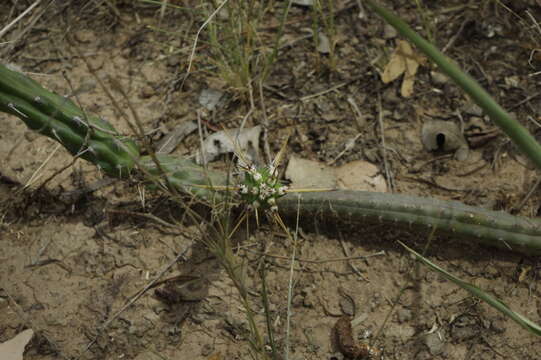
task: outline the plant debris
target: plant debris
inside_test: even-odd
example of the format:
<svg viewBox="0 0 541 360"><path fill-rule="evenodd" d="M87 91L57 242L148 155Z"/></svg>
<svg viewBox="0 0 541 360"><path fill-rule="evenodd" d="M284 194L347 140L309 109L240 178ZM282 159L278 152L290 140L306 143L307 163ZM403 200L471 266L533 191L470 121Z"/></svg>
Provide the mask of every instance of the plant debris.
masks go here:
<svg viewBox="0 0 541 360"><path fill-rule="evenodd" d="M262 129L259 125L252 128L234 129L230 129L217 132L207 137L203 142L196 156L196 162L199 164L206 164L213 161L221 155L232 153L243 154L240 160L249 162L251 164L259 164L259 140Z"/></svg>
<svg viewBox="0 0 541 360"><path fill-rule="evenodd" d="M468 144L460 129L457 124L451 121L434 120L423 123L421 140L424 146L427 150L432 151L455 152L455 158L461 161L466 160L468 156L469 150Z"/></svg>
<svg viewBox="0 0 541 360"><path fill-rule="evenodd" d="M423 57L414 53L413 50L408 42L403 40L398 40L397 46L383 72L381 76L382 80L385 84L389 83L395 80L403 74L404 76L400 92L403 97L410 97L413 93L413 88L418 67L425 62Z"/></svg>

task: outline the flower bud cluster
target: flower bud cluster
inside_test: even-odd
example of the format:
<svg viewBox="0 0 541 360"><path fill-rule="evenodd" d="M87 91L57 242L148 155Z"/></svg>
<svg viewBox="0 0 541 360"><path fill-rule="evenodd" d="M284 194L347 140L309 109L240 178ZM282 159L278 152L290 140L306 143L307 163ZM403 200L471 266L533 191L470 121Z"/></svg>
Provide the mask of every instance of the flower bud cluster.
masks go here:
<svg viewBox="0 0 541 360"><path fill-rule="evenodd" d="M238 191L243 201L256 210L258 208L269 209L273 212L278 210L276 203L277 199L285 194L288 188L287 186L281 184L275 175L275 168L272 166L260 168L259 169L252 165L246 170L244 180L238 187Z"/></svg>

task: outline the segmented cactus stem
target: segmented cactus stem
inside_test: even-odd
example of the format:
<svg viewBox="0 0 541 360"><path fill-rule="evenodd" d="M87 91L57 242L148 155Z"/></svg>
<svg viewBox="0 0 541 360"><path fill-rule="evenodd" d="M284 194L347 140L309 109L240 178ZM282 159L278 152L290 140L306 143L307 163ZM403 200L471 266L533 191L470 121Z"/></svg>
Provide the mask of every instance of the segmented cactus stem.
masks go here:
<svg viewBox="0 0 541 360"><path fill-rule="evenodd" d="M179 191L207 198L215 196L215 192L210 189L211 185L223 185L224 176L204 169L187 159L178 159L164 155L157 155L161 171L149 155L140 157L139 148L133 140L122 135L108 122L98 117L85 113L70 100L45 89L40 84L21 73L10 69L0 63L0 111L19 117L31 129L60 143L74 156L80 157L94 164L107 174L114 177L125 178L131 175L134 169L138 166L142 172L158 181L165 175L164 187L170 185Z"/></svg>
<svg viewBox="0 0 541 360"><path fill-rule="evenodd" d="M519 217L469 206L457 202L431 199L395 194L386 194L358 191L343 191L304 193L299 200L296 194L291 193L279 199L283 194L276 196L261 191L280 190L279 184L273 180L269 189L267 178L272 171L260 173L254 170L244 186L239 188L240 195L254 202L247 190L259 185L256 195L270 205L276 206L283 215L296 216L297 212L305 219L323 219L362 224L368 221L375 221L393 229L400 226L410 231L425 227L430 229L435 228L446 235L485 243L489 245L529 254L541 254L541 224L538 220ZM206 170L187 159L180 159L165 155L156 155L159 167L150 156L140 157L137 145L131 140L121 135L107 122L97 117L85 114L72 101L46 90L37 83L22 74L0 65L0 110L18 117L26 123L28 127L61 143L70 153L94 163L110 176L127 177L137 167L154 181L162 181L162 185L209 200L217 194L210 185L224 186L228 178L224 173Z"/></svg>
<svg viewBox="0 0 541 360"><path fill-rule="evenodd" d="M139 156L139 151L134 141L118 133L107 121L83 112L70 100L45 89L35 81L16 71L11 70L0 64L0 111L12 114L24 121L29 128L49 137L63 145L72 155L80 157L95 164L107 174L117 177L126 177L131 173Z"/></svg>

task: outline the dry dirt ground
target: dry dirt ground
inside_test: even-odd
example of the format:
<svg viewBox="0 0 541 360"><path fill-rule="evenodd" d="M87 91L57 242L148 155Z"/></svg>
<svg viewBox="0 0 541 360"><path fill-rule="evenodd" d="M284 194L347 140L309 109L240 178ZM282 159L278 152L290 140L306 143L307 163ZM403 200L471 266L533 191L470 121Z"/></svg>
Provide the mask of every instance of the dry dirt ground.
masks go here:
<svg viewBox="0 0 541 360"><path fill-rule="evenodd" d="M140 2L103 1L44 1L1 39L0 54L3 63L15 64L49 89L76 98L83 108L110 121L117 129L129 134L129 128L81 57L85 59L127 113L128 106L118 89L123 88L152 140L157 141L181 123L197 120L198 111L206 131L237 127L247 114L247 127L267 121L270 150L276 152L291 131L287 154L324 162L335 159L349 140L360 134L352 150L337 159L335 166L361 159L371 162L384 174L386 162L395 192L462 201L469 204L536 217L541 195L537 190L523 203L527 193L537 183L534 170L512 145L460 91L426 62L418 68L413 94L405 99L400 93L401 79L384 85L377 70L383 68L400 38L367 8L362 19L356 1L336 1L336 66L316 51L305 29L312 29L312 12L304 7L293 6L284 33L291 46L282 47L271 75L252 112L246 94L230 87L219 77L205 30L201 33L190 77L183 81L195 34L204 21L198 1L172 2L185 8L168 11L161 20L158 5ZM249 359L248 323L235 286L216 261L204 251L195 225L185 224L170 228L142 214L153 215L169 222L181 220L180 207L163 195L146 191L135 184L116 181L92 191L102 177L92 165L80 160L71 166L71 156L51 140L30 132L20 120L0 113L0 343L29 327L37 334L27 348L24 359ZM391 238L381 238L379 242L363 243L363 228L356 233L328 232L321 234L305 229L297 245L293 276L289 359L341 359L330 334L338 318L346 314L358 319L358 341L374 341L385 359L539 359L541 340L424 267L415 267L412 260ZM427 23L436 42L535 134L541 116L539 79L541 36L541 10L536 1L472 1L428 2L421 12L409 1L386 2L417 30ZM430 259L462 278L489 291L538 324L541 320L541 268L536 258L462 243L449 242L430 246ZM266 325L262 307L260 268L264 265L272 326L279 349L285 349L288 288L293 245L276 226L264 224L239 238L238 255L246 265L244 273L258 328L265 334ZM435 119L461 123L471 148L468 158L459 162L450 154L431 154L423 148L420 136L422 124ZM163 302L151 288L118 315L119 311L179 255L183 256L164 276L186 285L174 303ZM199 95L205 88L218 88L226 93L225 101L214 111L206 111L199 103ZM5 1L0 4L0 29L30 5L28 1ZM283 2L274 3L276 9L258 31L263 42L273 38ZM192 132L175 151L177 156L194 154L200 136ZM394 303L394 311L378 335Z"/></svg>

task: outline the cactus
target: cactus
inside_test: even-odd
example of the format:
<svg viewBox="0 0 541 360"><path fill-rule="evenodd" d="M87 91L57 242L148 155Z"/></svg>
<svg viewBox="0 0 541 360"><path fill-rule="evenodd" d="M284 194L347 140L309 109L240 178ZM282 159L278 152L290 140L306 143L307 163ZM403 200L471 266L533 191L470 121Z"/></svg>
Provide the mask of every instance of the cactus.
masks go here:
<svg viewBox="0 0 541 360"><path fill-rule="evenodd" d="M188 193L208 200L217 195L215 191L212 191L212 186L224 186L226 178L224 174L219 172L205 169L188 159L178 158L167 155L157 154L156 158L160 164L159 168L150 156L143 156L138 163L139 167L145 172L159 180L164 174L167 181L161 181L164 187L172 186L177 192Z"/></svg>
<svg viewBox="0 0 541 360"><path fill-rule="evenodd" d="M446 235L461 237L528 254L541 252L541 222L535 220L463 205L457 202L429 199L396 194L386 194L357 191L343 191L304 193L299 200L292 192L279 199L282 195L280 183L270 175L273 171L267 169L262 172L253 170L238 189L241 198L250 203L256 201L251 196L261 196L259 186L256 194L248 194L247 190L264 183L280 193L276 195L263 195L266 207L278 207L282 215L289 216L301 215L306 218L318 218L362 224L368 221L376 221L392 228L400 226L407 229L422 227L435 228ZM107 122L94 116L88 116L69 100L44 89L36 82L19 73L0 65L0 110L14 115L23 120L30 128L59 142L72 154L94 163L111 176L126 177L137 168L147 176L147 180L157 180L164 186L208 200L215 197L217 193L210 185L218 185L223 188L228 178L224 173L207 170L187 159L181 159L166 155L156 155L155 160L148 156L140 156L136 143L121 135Z"/></svg>
<svg viewBox="0 0 541 360"><path fill-rule="evenodd" d="M149 155L140 157L138 147L134 141L118 133L113 126L101 118L87 114L77 107L71 100L44 89L40 84L20 73L0 64L0 111L17 116L31 129L49 137L63 145L71 154L91 162L110 176L122 178L128 177L138 165L142 172L148 175L159 177L164 174L167 178L166 185L170 185L180 191L208 198L214 194L207 185L218 185L223 183L224 175L206 171L188 159L178 159L163 155L157 155L160 169Z"/></svg>
<svg viewBox="0 0 541 360"><path fill-rule="evenodd" d="M139 154L138 148L134 142L118 133L109 123L95 116L91 116L83 112L70 100L46 90L40 84L18 72L11 70L0 64L0 111L15 115L25 122L28 127L59 142L73 155L89 161L95 164L107 174L117 177L126 177L134 167Z"/></svg>

